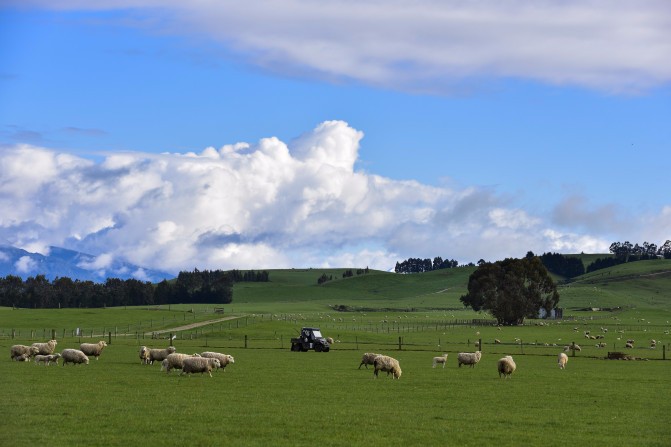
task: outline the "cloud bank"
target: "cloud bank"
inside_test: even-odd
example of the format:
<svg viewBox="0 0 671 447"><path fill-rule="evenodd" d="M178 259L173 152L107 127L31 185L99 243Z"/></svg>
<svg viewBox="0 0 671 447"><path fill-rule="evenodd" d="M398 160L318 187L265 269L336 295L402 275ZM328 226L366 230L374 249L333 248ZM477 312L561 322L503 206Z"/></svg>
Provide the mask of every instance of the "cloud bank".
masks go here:
<svg viewBox="0 0 671 447"><path fill-rule="evenodd" d="M101 269L118 258L144 267L174 272L182 270L203 269L321 267L366 267L391 270L396 262L412 257L444 257L464 263L524 256L527 251L606 252L614 237L633 228L650 228L647 241L660 243L671 225L671 213L668 208L656 216L627 220L628 227L600 222L593 233L585 222L599 213L586 214L587 202L572 197L558 204L545 217L515 205L515 198L498 196L494 190L478 188L454 189L424 185L412 180L393 180L355 169L363 133L340 121L327 121L287 144L274 137L262 139L257 144L241 143L206 148L198 153L149 154L134 152L108 153L100 162L29 145L11 146L0 152L0 241L33 251L57 245L95 255ZM611 217L612 209L604 205L602 215ZM640 233L629 233L635 242L642 242ZM569 221L580 216L574 228Z"/></svg>
<svg viewBox="0 0 671 447"><path fill-rule="evenodd" d="M615 93L630 93L668 84L671 78L671 4L665 0L580 0L488 1L466 2L454 0L336 0L325 2L306 0L286 0L279 4L273 0L198 2L170 0L21 0L16 6L80 11L122 11L113 16L116 23L146 28L152 31L201 38L217 43L246 62L271 70L341 81L350 80L388 88L449 94L476 87L484 79L519 79L559 85L571 85Z"/></svg>

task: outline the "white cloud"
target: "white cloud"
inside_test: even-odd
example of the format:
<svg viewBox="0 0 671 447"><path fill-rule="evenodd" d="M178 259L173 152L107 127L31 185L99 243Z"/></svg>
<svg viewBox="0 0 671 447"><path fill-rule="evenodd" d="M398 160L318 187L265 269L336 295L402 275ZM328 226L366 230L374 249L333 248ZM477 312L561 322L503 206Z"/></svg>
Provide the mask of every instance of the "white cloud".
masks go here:
<svg viewBox="0 0 671 447"><path fill-rule="evenodd" d="M15 268L17 272L21 274L25 274L30 273L36 270L38 266L37 262L29 256L21 256L15 263Z"/></svg>
<svg viewBox="0 0 671 447"><path fill-rule="evenodd" d="M306 0L285 0L280 5L274 0L197 2L146 0L105 1L43 0L21 0L18 4L24 8L30 5L56 9L133 11L132 19L121 22L157 27L163 32L200 37L218 42L248 62L274 70L341 80L351 79L370 84L410 90L433 90L443 94L466 88L484 78L506 78L527 79L553 84L569 84L613 92L632 92L668 83L671 78L671 7L667 0L567 0L533 0L506 2L495 0L472 2L452 0L423 0L410 2L401 0L336 0L325 2ZM152 20L136 20L144 16Z"/></svg>
<svg viewBox="0 0 671 447"><path fill-rule="evenodd" d="M242 143L186 154L111 153L99 163L48 150L22 145L0 151L0 203L9 212L0 216L0 239L20 247L62 246L98 256L84 266L101 272L113 270L118 258L148 268L172 271L202 269L317 267L321 266L393 268L395 262L412 257L440 257L466 262L524 256L527 251L593 252L607 250L609 243L640 229L649 228L653 237L638 239L660 244L668 237L670 212L666 208L659 216L621 217L617 226L604 226L596 217L614 218L614 208L587 205L586 199L570 197L559 204L549 218L515 204L515 197L500 197L495 190L470 187L461 190L423 185L413 180L398 181L354 170L363 133L340 121L323 123L288 144L276 138L264 138L257 144ZM39 169L49 175L38 176L30 169L37 157ZM29 261L23 260L20 268L31 268Z"/></svg>

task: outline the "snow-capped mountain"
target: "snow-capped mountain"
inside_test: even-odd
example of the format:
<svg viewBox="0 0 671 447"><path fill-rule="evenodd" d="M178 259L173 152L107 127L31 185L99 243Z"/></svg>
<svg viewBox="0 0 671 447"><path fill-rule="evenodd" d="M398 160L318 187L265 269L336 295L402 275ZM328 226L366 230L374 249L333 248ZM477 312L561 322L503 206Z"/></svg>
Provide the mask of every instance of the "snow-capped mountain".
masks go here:
<svg viewBox="0 0 671 447"><path fill-rule="evenodd" d="M66 249L52 246L48 255L33 253L12 246L0 245L0 277L11 275L19 276L24 279L42 274L48 279L52 280L58 277L67 277L84 281L105 282L107 278L118 278L123 280L132 278L153 283L168 279L174 278L173 274L144 268L125 262L117 260L107 255L95 256Z"/></svg>

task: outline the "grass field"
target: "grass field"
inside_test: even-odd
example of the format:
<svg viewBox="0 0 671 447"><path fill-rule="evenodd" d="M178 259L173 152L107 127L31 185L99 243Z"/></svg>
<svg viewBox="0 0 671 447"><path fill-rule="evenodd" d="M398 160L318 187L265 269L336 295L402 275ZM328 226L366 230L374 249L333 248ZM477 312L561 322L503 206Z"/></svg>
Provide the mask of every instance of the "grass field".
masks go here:
<svg viewBox="0 0 671 447"><path fill-rule="evenodd" d="M315 285L323 270L271 271L271 283L236 284L233 303L225 306L225 316L235 319L180 331L176 327L220 318L209 305L135 308L29 310L0 308L0 351L7 355L0 365L2 380L0 407L0 446L45 445L54 446L131 445L318 445L333 446L446 445L551 446L558 445L667 446L671 435L669 424L671 377L670 351L671 281L669 260L625 265L579 278L560 289L562 308L574 320L503 328L455 324L458 320L489 317L461 308L458 298L464 292L470 271L461 268L418 275L397 275L379 272ZM175 334L178 352L220 351L234 355L236 361L223 372L188 377L160 372L160 365L140 365L137 353L140 344L156 347L167 346L166 333L153 340L150 334L163 329ZM59 350L91 341L86 328L94 332L93 342L112 333L111 343L98 361L92 359L89 365L47 367L9 361L8 350L13 343L29 344L56 330ZM329 353L290 353L288 340L302 326L315 326L338 341ZM382 376L374 381L372 369L358 368L362 352L382 352L399 359L404 373L399 381ZM474 341L483 340L483 359L473 368L457 368L456 353L475 350ZM604 361L606 351L622 351L626 338L636 339L636 348L627 352L649 361ZM507 354L514 356L518 369L510 379L499 379L495 361ZM563 346L574 341L583 347L562 371L557 367L556 356ZM603 334L608 348L600 349L582 333ZM430 368L432 356L449 353L447 367ZM352 312L334 312L334 305L348 305ZM71 329L84 328L84 337L72 337ZM616 311L584 311L588 308L620 308ZM659 340L657 349L649 349L649 339Z"/></svg>

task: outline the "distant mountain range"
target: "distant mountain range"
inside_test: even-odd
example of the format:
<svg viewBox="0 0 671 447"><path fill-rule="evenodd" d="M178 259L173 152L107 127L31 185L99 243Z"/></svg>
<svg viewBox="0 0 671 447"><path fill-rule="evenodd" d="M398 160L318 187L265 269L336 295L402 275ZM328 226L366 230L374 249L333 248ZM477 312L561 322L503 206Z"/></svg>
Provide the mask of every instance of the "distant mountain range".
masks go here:
<svg viewBox="0 0 671 447"><path fill-rule="evenodd" d="M0 277L11 275L19 276L24 279L42 274L51 281L58 277L68 277L74 280L101 282L105 282L107 278L131 279L131 278L154 283L174 278L172 274L140 267L129 263L111 259L105 259L105 255L99 257L58 247L50 247L50 252L47 256L37 253L32 253L12 246L0 245Z"/></svg>

